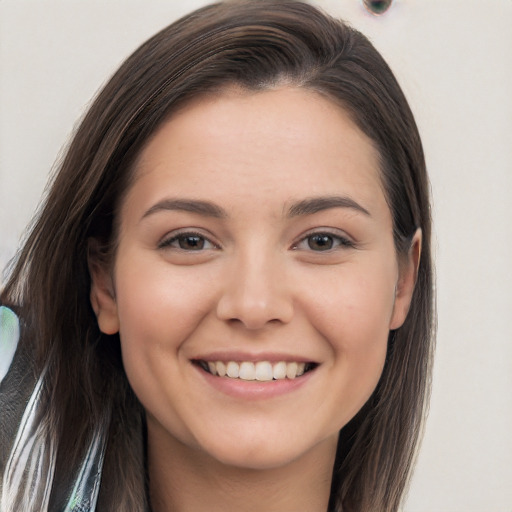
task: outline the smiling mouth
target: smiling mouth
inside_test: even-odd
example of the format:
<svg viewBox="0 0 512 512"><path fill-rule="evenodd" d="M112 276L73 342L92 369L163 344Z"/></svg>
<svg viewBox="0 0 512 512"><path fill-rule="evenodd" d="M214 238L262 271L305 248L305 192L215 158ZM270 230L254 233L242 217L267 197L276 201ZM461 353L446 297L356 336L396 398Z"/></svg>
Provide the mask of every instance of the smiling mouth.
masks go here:
<svg viewBox="0 0 512 512"><path fill-rule="evenodd" d="M248 361L241 362L229 361L210 361L198 360L193 362L208 373L215 376L248 381L272 381L299 378L319 365L315 363L293 362L282 361L275 363L267 361L252 362Z"/></svg>

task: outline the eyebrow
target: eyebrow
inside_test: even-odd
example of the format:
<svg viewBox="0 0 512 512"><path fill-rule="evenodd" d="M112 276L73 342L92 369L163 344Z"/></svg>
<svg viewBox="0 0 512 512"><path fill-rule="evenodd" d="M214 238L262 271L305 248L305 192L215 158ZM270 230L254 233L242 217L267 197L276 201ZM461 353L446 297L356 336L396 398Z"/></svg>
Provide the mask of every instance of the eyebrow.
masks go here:
<svg viewBox="0 0 512 512"><path fill-rule="evenodd" d="M305 199L292 204L289 208L287 214L288 217L293 217L309 215L325 210L333 208L348 208L364 214L371 217L369 211L351 198L338 196L328 196L326 197L318 197ZM142 217L142 219L161 211L183 211L197 214L208 217L217 218L226 218L227 214L222 208L208 201L187 199L165 199L160 201L147 210Z"/></svg>
<svg viewBox="0 0 512 512"><path fill-rule="evenodd" d="M369 211L351 198L339 196L328 196L326 197L317 197L305 199L291 205L288 210L287 217L293 217L305 215L310 215L325 210L333 208L348 208L372 217Z"/></svg>
<svg viewBox="0 0 512 512"><path fill-rule="evenodd" d="M218 206L208 201L185 199L165 199L160 201L147 210L142 217L143 219L155 213L162 211L182 211L194 213L208 217L219 218L223 218L227 216L226 212Z"/></svg>

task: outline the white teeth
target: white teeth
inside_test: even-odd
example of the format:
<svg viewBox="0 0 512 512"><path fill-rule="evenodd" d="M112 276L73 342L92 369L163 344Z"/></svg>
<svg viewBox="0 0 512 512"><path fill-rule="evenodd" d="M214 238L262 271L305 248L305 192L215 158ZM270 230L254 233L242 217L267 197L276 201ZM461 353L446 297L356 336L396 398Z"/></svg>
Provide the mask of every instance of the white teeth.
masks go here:
<svg viewBox="0 0 512 512"><path fill-rule="evenodd" d="M216 371L217 374L222 377L226 375L226 365L222 362L220 361L215 363ZM213 371L212 373L215 375L215 374Z"/></svg>
<svg viewBox="0 0 512 512"><path fill-rule="evenodd" d="M272 366L270 362L263 361L261 362L257 362L255 366L256 366L255 376L256 380L261 381L269 381L273 379L273 370Z"/></svg>
<svg viewBox="0 0 512 512"><path fill-rule="evenodd" d="M239 377L240 379L247 380L255 380L256 376L256 370L255 365L251 362L243 362L240 364Z"/></svg>
<svg viewBox="0 0 512 512"><path fill-rule="evenodd" d="M286 362L277 362L273 367L273 378L277 380L286 378L286 372L287 366Z"/></svg>
<svg viewBox="0 0 512 512"><path fill-rule="evenodd" d="M282 380L286 378L291 379L302 376L305 372L306 367L306 363L288 362L281 361L273 364L267 361L260 361L255 363L246 361L240 363L233 361L226 362L220 361L209 361L202 367L207 368L212 375L217 375L221 377L237 378L248 381L261 381Z"/></svg>
<svg viewBox="0 0 512 512"><path fill-rule="evenodd" d="M239 376L239 364L235 362L228 362L226 368L226 372L228 377L234 378L238 378Z"/></svg>
<svg viewBox="0 0 512 512"><path fill-rule="evenodd" d="M294 363L289 363L287 364L287 368L286 375L288 379L294 379L297 375L297 367L298 367L297 363L296 363L292 362Z"/></svg>

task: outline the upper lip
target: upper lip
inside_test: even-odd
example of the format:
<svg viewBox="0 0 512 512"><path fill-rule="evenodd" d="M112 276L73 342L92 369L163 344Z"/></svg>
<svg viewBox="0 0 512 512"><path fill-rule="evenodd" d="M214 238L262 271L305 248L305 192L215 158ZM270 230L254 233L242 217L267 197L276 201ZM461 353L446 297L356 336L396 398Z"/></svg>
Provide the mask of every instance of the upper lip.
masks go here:
<svg viewBox="0 0 512 512"><path fill-rule="evenodd" d="M275 352L266 352L256 353L241 351L217 351L204 354L200 354L192 358L192 360L209 362L224 361L244 362L245 361L250 362L267 361L273 363L284 361L287 362L312 363L316 362L314 359L299 355Z"/></svg>

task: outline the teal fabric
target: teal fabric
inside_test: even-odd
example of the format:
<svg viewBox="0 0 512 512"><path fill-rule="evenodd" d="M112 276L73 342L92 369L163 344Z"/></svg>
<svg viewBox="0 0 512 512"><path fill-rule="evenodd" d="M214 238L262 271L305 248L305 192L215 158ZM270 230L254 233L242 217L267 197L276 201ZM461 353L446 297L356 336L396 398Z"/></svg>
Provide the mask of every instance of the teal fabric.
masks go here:
<svg viewBox="0 0 512 512"><path fill-rule="evenodd" d="M20 331L18 318L14 312L5 306L0 306L0 383L3 381L12 363L18 344Z"/></svg>
<svg viewBox="0 0 512 512"><path fill-rule="evenodd" d="M46 372L42 372L33 388L27 388L29 397L23 414L14 414L13 402L19 403L21 394L12 383L18 381L11 376L27 374L26 361L17 356L20 334L20 323L16 314L10 309L0 305L0 427L0 445L8 457L5 462L0 461L0 512L62 512L62 510L52 510L49 501L55 477L55 467L58 439L53 438L45 420L48 406L48 389L45 378ZM109 418L105 417L104 422L93 435L81 464L76 468L69 468L70 474L77 474L72 486L60 502L66 503L65 512L95 512L99 490L109 424ZM16 433L13 439L5 438L6 431Z"/></svg>

